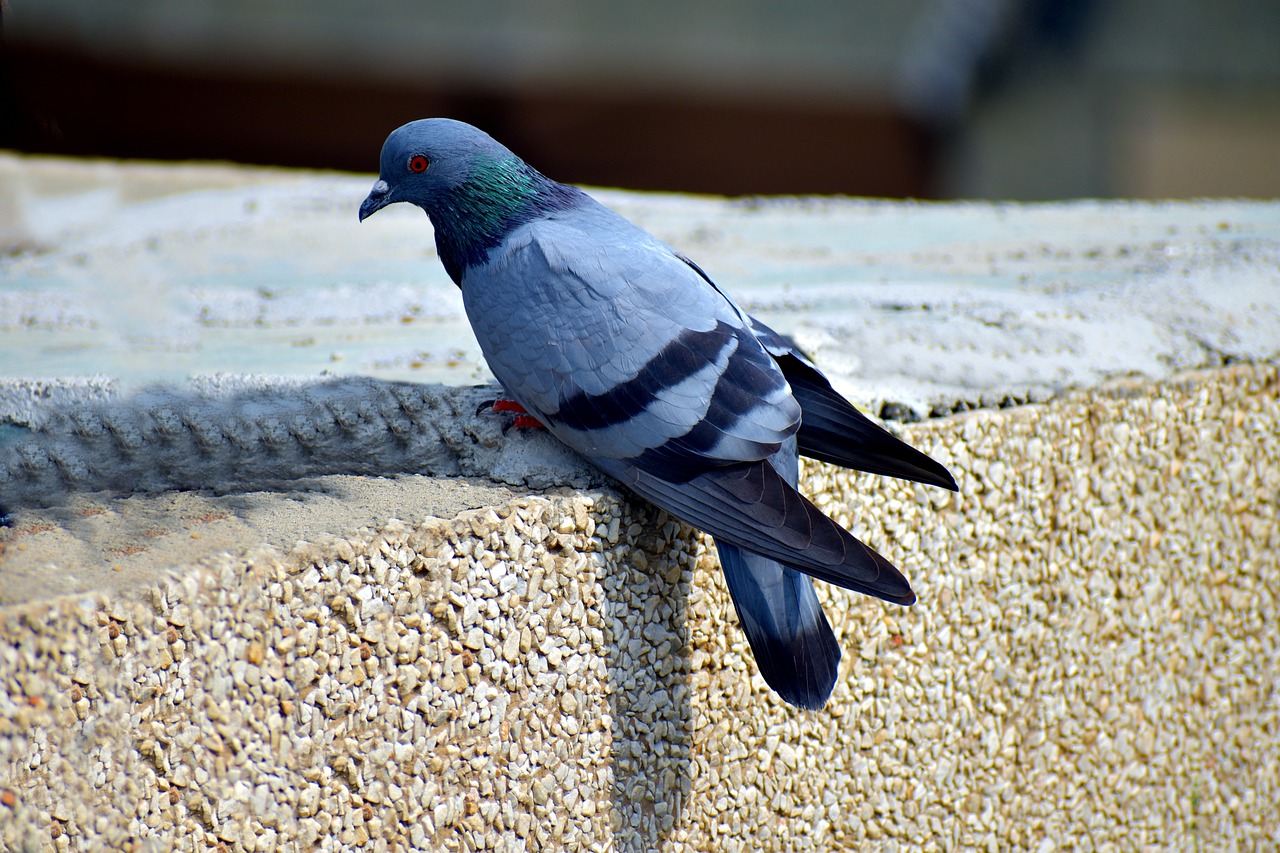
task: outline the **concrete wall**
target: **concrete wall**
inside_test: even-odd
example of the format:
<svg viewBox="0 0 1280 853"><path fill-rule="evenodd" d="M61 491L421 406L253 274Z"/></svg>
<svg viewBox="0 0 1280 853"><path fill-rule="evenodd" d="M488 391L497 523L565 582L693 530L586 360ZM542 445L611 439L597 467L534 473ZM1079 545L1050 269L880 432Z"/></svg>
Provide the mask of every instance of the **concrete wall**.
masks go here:
<svg viewBox="0 0 1280 853"><path fill-rule="evenodd" d="M358 537L240 560L217 559L135 597L97 594L0 609L0 844L7 849L416 849L833 850L875 841L888 849L1223 848L1265 846L1280 834L1279 645L1274 626L1280 582L1280 373L1273 364L1245 364L1148 383L1128 382L1017 408L978 411L909 427L909 439L953 468L962 488L959 496L813 465L804 478L819 504L902 567L921 596L906 610L823 586L820 593L846 653L842 678L826 710L804 714L782 705L757 676L713 556L691 530L606 490L519 495L505 505L424 520L415 506Z"/></svg>

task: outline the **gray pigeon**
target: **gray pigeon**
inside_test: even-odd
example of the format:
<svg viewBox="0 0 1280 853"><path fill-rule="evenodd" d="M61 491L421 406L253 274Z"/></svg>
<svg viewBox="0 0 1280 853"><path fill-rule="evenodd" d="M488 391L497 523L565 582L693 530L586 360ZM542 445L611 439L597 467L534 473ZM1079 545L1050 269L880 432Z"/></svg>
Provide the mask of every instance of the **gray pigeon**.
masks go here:
<svg viewBox="0 0 1280 853"><path fill-rule="evenodd" d="M844 466L956 490L954 480L945 468L860 415L789 340L747 315L697 264L580 191L547 178L482 131L458 121L428 118L395 129L382 148L379 179L359 209L361 221L391 203L413 202L432 219L439 258L462 293L465 310L488 364L510 398L566 445L647 501L713 536L733 601L764 679L788 702L803 709L821 708L834 688L841 652L809 577L908 606L916 597L896 567L823 514L796 490L799 454Z"/></svg>

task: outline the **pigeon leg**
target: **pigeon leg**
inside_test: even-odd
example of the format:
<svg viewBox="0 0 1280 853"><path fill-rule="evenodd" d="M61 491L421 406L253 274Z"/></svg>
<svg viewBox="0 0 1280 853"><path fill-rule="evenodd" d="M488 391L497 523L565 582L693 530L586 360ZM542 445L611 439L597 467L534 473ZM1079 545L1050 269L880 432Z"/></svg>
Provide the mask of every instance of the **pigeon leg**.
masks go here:
<svg viewBox="0 0 1280 853"><path fill-rule="evenodd" d="M492 401L487 401L480 406L476 413L487 409L495 413L511 413L516 415L511 425L512 428L521 429L546 429L544 425L533 416L529 414L525 408L515 401L500 398Z"/></svg>

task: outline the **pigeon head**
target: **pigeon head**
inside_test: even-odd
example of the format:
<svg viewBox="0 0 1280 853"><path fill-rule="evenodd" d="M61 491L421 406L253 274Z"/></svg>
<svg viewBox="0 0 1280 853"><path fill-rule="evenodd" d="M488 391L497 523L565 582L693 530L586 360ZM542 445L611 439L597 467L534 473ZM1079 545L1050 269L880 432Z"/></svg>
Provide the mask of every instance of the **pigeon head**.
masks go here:
<svg viewBox="0 0 1280 853"><path fill-rule="evenodd" d="M449 206L451 198L459 194L480 173L491 170L508 161L520 162L511 152L480 130L464 123L448 119L425 119L406 124L391 133L384 144L381 154L379 179L360 208L361 221L389 204L403 202L415 203L430 215Z"/></svg>
<svg viewBox="0 0 1280 853"><path fill-rule="evenodd" d="M462 122L441 118L413 121L393 131L382 146L379 178L358 211L361 221L390 204L407 201L421 208L432 220L439 254L449 276L458 284L466 267L486 261L489 250L500 244L512 229L552 210L568 208L584 196L580 191L546 178L483 131Z"/></svg>

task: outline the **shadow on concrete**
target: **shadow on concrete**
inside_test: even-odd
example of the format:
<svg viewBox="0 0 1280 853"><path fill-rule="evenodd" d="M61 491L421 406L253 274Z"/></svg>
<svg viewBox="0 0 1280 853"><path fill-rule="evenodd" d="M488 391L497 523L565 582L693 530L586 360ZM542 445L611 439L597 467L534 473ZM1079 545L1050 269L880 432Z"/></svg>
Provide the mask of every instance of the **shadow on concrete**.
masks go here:
<svg viewBox="0 0 1280 853"><path fill-rule="evenodd" d="M632 554L606 577L610 660L613 768L614 840L618 850L634 853L663 849L677 826L691 790L692 711L688 683L690 667L687 608L693 575L692 530L664 513L636 501L625 503L622 530L636 523L642 531L632 542Z"/></svg>

